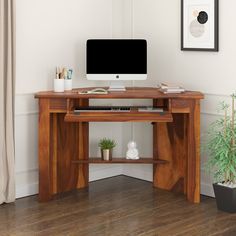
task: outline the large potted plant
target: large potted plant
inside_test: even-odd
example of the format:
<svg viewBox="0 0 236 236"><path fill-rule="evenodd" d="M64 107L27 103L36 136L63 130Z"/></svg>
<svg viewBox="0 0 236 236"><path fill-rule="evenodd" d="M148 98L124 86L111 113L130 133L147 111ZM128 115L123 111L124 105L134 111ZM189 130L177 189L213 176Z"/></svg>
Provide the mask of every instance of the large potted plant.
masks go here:
<svg viewBox="0 0 236 236"><path fill-rule="evenodd" d="M101 150L102 161L103 160L107 161L112 160L112 151L113 149L116 145L115 141L107 138L104 138L99 141L99 146Z"/></svg>
<svg viewBox="0 0 236 236"><path fill-rule="evenodd" d="M213 175L215 182L213 185L214 190L218 209L221 210L232 213L236 212L236 140L235 117L235 110L234 106L235 102L236 94L232 94L232 107L231 114L229 114L230 105L223 102L221 104L220 109L225 115L210 125L208 132L208 137L206 145L208 156L207 168Z"/></svg>

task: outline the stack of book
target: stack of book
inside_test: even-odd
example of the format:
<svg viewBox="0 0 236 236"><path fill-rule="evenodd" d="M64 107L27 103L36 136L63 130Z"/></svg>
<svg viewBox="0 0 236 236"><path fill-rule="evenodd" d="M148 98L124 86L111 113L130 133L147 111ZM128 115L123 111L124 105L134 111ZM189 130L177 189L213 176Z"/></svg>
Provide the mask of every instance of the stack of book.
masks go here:
<svg viewBox="0 0 236 236"><path fill-rule="evenodd" d="M164 93L164 94L177 93L181 93L185 92L185 89L182 87L177 85L173 85L166 83L161 83L159 87L160 91Z"/></svg>

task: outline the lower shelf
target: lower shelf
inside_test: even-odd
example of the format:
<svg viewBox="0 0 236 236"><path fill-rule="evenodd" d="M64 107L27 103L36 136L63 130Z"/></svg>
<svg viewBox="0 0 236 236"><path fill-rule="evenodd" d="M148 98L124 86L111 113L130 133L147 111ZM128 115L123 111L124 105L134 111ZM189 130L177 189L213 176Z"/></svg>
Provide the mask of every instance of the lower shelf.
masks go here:
<svg viewBox="0 0 236 236"><path fill-rule="evenodd" d="M87 160L76 160L72 161L72 163L77 164L112 164L164 164L168 163L168 161L159 159L147 158L141 158L137 160L131 160L124 158L114 158L110 161L105 161L100 158L90 158Z"/></svg>

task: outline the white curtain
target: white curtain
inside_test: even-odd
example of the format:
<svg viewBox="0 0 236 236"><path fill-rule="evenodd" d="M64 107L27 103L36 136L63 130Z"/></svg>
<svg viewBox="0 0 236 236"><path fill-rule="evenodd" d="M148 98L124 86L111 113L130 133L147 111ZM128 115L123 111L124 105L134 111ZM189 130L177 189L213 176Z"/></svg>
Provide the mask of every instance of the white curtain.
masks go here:
<svg viewBox="0 0 236 236"><path fill-rule="evenodd" d="M15 201L15 192L14 153L14 92L15 70L15 5L14 0L0 0L0 204L6 202L6 203Z"/></svg>

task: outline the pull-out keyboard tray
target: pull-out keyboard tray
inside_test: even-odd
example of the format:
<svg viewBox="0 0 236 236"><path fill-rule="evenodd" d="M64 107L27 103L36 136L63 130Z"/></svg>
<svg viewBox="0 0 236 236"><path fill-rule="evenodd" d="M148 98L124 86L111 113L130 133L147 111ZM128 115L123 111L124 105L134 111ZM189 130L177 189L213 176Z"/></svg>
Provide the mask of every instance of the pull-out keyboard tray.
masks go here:
<svg viewBox="0 0 236 236"><path fill-rule="evenodd" d="M66 122L105 122L103 121L110 122L172 122L173 120L172 114L169 112L159 108L153 108L153 109L145 107L85 107L76 108L72 111L66 114L65 119Z"/></svg>

